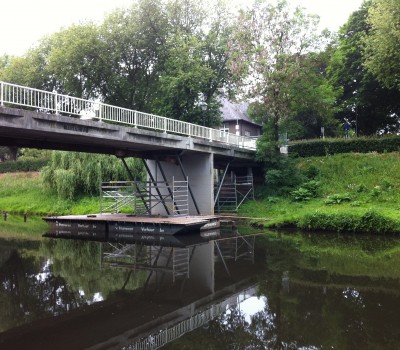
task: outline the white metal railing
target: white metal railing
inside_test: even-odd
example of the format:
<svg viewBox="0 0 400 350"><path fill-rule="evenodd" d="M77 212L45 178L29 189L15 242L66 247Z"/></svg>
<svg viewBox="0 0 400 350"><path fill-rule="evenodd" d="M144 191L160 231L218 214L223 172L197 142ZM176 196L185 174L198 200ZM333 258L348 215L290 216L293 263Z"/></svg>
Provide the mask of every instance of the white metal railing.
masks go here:
<svg viewBox="0 0 400 350"><path fill-rule="evenodd" d="M116 123L168 133L183 135L190 137L194 137L227 144L251 150L256 150L256 139L244 136L240 136L226 132L173 119L114 106L97 101L78 98L70 96L22 86L8 83L0 81L0 105L3 106L6 104L29 107L41 112L77 116L83 119L91 119Z"/></svg>

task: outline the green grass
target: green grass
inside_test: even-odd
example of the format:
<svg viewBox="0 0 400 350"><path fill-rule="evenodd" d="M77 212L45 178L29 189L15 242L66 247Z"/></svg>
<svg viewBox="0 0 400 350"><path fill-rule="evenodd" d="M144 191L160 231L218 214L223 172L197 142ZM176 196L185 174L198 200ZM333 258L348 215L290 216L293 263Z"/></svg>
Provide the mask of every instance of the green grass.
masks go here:
<svg viewBox="0 0 400 350"><path fill-rule="evenodd" d="M100 205L98 197L83 197L79 198L75 201L60 199L52 190L43 187L38 173L16 173L12 174L4 174L0 176L0 211L6 211L14 213L25 213L39 215L60 214L58 215L73 214L83 214L99 212Z"/></svg>
<svg viewBox="0 0 400 350"><path fill-rule="evenodd" d="M318 216L324 216L329 215L344 218L359 218L369 213L373 213L392 222L397 225L396 232L400 232L400 183L399 179L400 169L400 153L379 154L371 153L369 154L343 154L326 157L317 157L301 159L297 163L299 170L304 172L311 166L318 169L318 174L316 179L320 184L319 195L307 201L295 202L291 196L281 197L269 197L247 203L241 208L240 215L271 218L266 224L265 227L287 226L300 227L299 223L306 217L311 215ZM327 202L340 202L337 204L326 205ZM349 201L340 201L340 198L349 198ZM321 227L308 227L312 229L324 229ZM377 231L379 231L380 222L377 222ZM339 226L336 231L341 231Z"/></svg>

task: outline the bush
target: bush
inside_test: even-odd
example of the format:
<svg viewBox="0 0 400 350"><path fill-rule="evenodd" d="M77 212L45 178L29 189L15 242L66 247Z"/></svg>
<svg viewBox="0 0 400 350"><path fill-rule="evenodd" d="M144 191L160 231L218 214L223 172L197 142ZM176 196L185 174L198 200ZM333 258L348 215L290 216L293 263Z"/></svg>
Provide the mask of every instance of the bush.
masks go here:
<svg viewBox="0 0 400 350"><path fill-rule="evenodd" d="M400 223L384 216L372 210L370 210L360 216L346 213L332 214L320 213L318 210L311 214L306 215L298 221L298 226L300 229L307 230L326 231L342 233L348 232L361 233L375 233L379 234L392 233L400 233Z"/></svg>
<svg viewBox="0 0 400 350"><path fill-rule="evenodd" d="M310 191L302 187L301 187L296 190L292 191L291 194L294 200L297 201L307 201L311 199L312 197L312 195Z"/></svg>
<svg viewBox="0 0 400 350"><path fill-rule="evenodd" d="M319 182L314 180L312 180L302 184L298 189L291 192L292 198L296 201L307 201L318 196L318 194L320 186Z"/></svg>
<svg viewBox="0 0 400 350"><path fill-rule="evenodd" d="M49 163L49 159L26 158L21 160L16 161L12 161L0 162L0 173L20 172L39 171L45 166Z"/></svg>
<svg viewBox="0 0 400 350"><path fill-rule="evenodd" d="M342 204L343 202L347 202L351 201L351 198L348 192L343 194L335 194L328 196L326 200L323 202L327 205Z"/></svg>
<svg viewBox="0 0 400 350"><path fill-rule="evenodd" d="M333 139L302 141L290 145L289 149L289 153L294 156L303 157L323 156L344 153L363 153L376 152L380 153L400 151L400 136L386 136L384 137L359 138L343 139Z"/></svg>

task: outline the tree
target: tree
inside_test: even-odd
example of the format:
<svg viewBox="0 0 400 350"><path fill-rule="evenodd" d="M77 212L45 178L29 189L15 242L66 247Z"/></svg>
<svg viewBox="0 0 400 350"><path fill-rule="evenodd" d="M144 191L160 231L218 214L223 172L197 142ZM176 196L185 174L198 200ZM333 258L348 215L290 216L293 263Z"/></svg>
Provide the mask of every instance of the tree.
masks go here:
<svg viewBox="0 0 400 350"><path fill-rule="evenodd" d="M292 115L281 123L281 129L288 132L291 139L317 138L321 136L321 129L323 126L325 135L334 136L337 132L338 124L334 117L336 112L335 103L338 96L338 92L328 80L326 72L331 53L331 49L327 49L323 52L319 53L308 53L303 59L301 71L298 76L292 83L289 88L291 98L290 105Z"/></svg>
<svg viewBox="0 0 400 350"><path fill-rule="evenodd" d="M105 155L97 155L86 153L71 152L53 151L49 164L41 170L41 174L44 185L56 191L60 198L73 199L78 197L83 194L96 195L99 193L99 184L103 181L114 181L124 179L130 179L120 159L113 156ZM143 165L138 159L130 158L126 160L129 168L134 177L140 180L144 178L144 170Z"/></svg>
<svg viewBox="0 0 400 350"><path fill-rule="evenodd" d="M165 49L166 54L164 66L160 74L160 83L158 95L155 101L155 109L157 113L172 118L209 126L214 126L220 124L220 104L218 100L221 90L228 82L230 74L227 64L228 59L227 50L227 40L230 29L226 8L219 4L206 8L207 4L186 0L171 1L167 7L167 16L169 24L168 37ZM200 102L206 102L208 111L203 112L200 108Z"/></svg>
<svg viewBox="0 0 400 350"><path fill-rule="evenodd" d="M374 76L388 88L395 88L400 90L400 2L397 0L375 0L369 9L368 16L368 23L371 27L369 34L365 38L365 60L364 65Z"/></svg>
<svg viewBox="0 0 400 350"><path fill-rule="evenodd" d="M305 63L306 55L321 48L322 43L325 36L317 32L318 17L305 14L302 9L298 7L293 11L287 1L279 1L276 6L270 4L266 1L262 0L255 3L251 9L246 11L241 11L236 23L230 47L231 56L230 67L237 78L238 85L245 96L258 100L264 107L265 114L262 121L271 124L273 139L277 142L279 133L279 123L292 114L291 103L292 99L291 86L300 76Z"/></svg>
<svg viewBox="0 0 400 350"><path fill-rule="evenodd" d="M167 30L167 21L164 7L161 1L155 0L141 0L126 9L119 9L109 14L100 28L101 37L104 42L104 49L100 54L107 63L102 73L103 78L100 84L100 90L107 103L123 107L135 109L145 112L152 112L152 106L156 93L165 49Z"/></svg>
<svg viewBox="0 0 400 350"><path fill-rule="evenodd" d="M85 23L87 24L73 25L54 34L48 40L51 48L48 53L46 59L47 63L46 68L50 75L54 77L55 83L55 87L58 92L87 99L92 98L97 98L100 94L100 81L104 68L104 58L100 53L105 49L104 44L100 39L98 27L92 23Z"/></svg>
<svg viewBox="0 0 400 350"><path fill-rule="evenodd" d="M369 135L380 133L396 132L399 127L398 119L400 111L400 95L398 90L385 88L365 67L362 52L364 48L364 38L370 34L370 27L367 21L368 11L371 5L372 1L365 1L361 7L350 16L346 24L342 26L339 32L338 41L328 67L328 75L330 81L340 93L337 100L338 112L335 117L342 123L347 118L359 134Z"/></svg>

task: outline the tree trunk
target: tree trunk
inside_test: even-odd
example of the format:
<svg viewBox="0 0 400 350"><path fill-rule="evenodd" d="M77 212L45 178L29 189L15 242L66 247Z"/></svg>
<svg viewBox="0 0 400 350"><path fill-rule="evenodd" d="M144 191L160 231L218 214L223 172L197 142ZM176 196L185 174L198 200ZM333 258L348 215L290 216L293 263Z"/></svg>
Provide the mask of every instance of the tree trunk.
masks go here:
<svg viewBox="0 0 400 350"><path fill-rule="evenodd" d="M18 148L19 147L7 147L9 148L10 156L10 160L15 161L17 160Z"/></svg>

